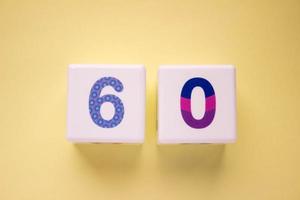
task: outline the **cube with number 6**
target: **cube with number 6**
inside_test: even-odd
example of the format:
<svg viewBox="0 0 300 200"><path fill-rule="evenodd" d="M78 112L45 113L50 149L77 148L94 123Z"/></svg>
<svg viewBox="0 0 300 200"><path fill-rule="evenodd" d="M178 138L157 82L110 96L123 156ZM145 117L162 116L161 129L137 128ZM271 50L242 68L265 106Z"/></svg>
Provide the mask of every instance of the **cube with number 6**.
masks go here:
<svg viewBox="0 0 300 200"><path fill-rule="evenodd" d="M236 141L236 106L235 83L235 68L231 65L210 65L206 66L186 65L165 65L160 67L159 72L158 113L158 137L159 143L230 143Z"/></svg>
<svg viewBox="0 0 300 200"><path fill-rule="evenodd" d="M142 143L144 140L145 118L145 69L143 65L116 65L94 64L73 64L69 65L68 95L67 134L68 140L79 143L83 142L102 143Z"/></svg>

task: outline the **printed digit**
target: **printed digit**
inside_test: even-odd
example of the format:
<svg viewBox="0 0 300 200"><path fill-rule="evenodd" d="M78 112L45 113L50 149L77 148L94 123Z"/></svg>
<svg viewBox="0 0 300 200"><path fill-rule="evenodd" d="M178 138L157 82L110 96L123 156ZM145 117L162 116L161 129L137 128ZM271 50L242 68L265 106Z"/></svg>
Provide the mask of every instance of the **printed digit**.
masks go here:
<svg viewBox="0 0 300 200"><path fill-rule="evenodd" d="M190 127L198 129L207 127L211 124L214 118L216 110L216 99L214 90L212 86L209 81L203 78L196 77L189 80L185 83L182 89L181 94L180 104L181 108L181 113L184 120L186 124L188 124ZM200 87L203 89L205 96L205 111L204 116L200 119L195 119L192 114L191 109L191 98L192 90L196 87Z"/></svg>
<svg viewBox="0 0 300 200"><path fill-rule="evenodd" d="M91 89L89 99L89 109L90 115L94 123L100 127L105 128L111 128L115 127L119 124L120 124L123 118L124 114L124 107L122 102L120 98L114 95L110 94L100 96L102 89L107 86L111 86L115 91L120 92L123 90L123 83L116 78L112 77L103 77L95 82ZM109 120L104 119L101 115L100 111L102 106L104 102L109 102L113 104L115 111L114 116Z"/></svg>

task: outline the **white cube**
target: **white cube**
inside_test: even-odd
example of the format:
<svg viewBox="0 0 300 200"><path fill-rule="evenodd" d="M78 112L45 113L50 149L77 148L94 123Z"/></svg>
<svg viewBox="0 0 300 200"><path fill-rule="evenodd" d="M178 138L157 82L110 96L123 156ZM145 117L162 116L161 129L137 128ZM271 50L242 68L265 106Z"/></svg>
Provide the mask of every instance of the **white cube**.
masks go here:
<svg viewBox="0 0 300 200"><path fill-rule="evenodd" d="M145 121L145 69L143 65L116 65L94 64L71 64L69 67L68 94L67 139L73 142L112 143L143 143L144 139Z"/></svg>
<svg viewBox="0 0 300 200"><path fill-rule="evenodd" d="M235 68L231 65L207 65L203 66L191 65L163 65L159 67L158 98L158 143L231 143L236 141L236 105L235 82Z"/></svg>

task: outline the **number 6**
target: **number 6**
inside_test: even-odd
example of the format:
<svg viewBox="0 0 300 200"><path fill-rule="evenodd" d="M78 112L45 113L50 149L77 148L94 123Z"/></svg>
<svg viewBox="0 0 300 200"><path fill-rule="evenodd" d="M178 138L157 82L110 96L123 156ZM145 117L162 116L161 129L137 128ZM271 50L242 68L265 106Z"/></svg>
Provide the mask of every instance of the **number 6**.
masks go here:
<svg viewBox="0 0 300 200"><path fill-rule="evenodd" d="M105 128L111 128L115 127L119 124L120 124L123 118L124 114L124 107L122 102L120 98L114 95L110 94L104 95L100 97L101 92L104 87L109 86L113 87L115 91L120 92L123 90L123 84L117 79L113 77L103 77L95 82L91 89L89 99L89 109L90 115L94 123L100 127ZM115 111L114 116L109 120L105 120L101 115L100 111L101 107L105 102L109 102L113 104Z"/></svg>

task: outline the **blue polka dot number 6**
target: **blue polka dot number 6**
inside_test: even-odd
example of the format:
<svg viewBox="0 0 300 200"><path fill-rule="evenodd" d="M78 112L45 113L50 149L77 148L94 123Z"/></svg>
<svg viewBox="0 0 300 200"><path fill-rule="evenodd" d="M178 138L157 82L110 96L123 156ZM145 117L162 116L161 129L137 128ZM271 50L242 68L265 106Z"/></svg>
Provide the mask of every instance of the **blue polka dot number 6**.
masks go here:
<svg viewBox="0 0 300 200"><path fill-rule="evenodd" d="M119 124L120 124L123 118L124 114L124 107L122 102L120 98L114 95L110 94L100 96L101 92L104 87L109 86L113 87L115 91L120 92L123 90L123 84L117 78L111 77L103 77L95 82L91 89L89 99L89 109L90 115L94 123L100 127L105 128L111 128L115 127ZM109 120L104 119L101 115L100 111L102 106L104 102L109 102L113 104L115 111L114 116Z"/></svg>

